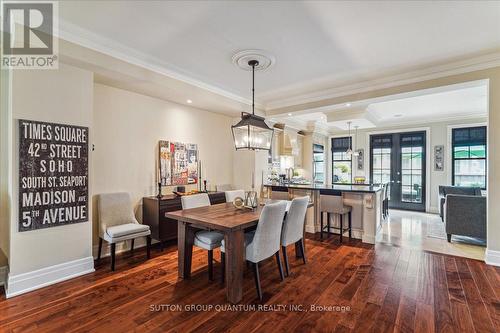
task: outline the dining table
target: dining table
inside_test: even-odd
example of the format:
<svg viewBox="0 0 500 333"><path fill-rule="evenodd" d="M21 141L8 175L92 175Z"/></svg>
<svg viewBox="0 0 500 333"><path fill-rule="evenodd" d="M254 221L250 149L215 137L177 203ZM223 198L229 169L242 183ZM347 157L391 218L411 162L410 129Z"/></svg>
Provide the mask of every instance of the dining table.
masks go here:
<svg viewBox="0 0 500 333"><path fill-rule="evenodd" d="M206 229L218 231L224 234L225 246L225 271L226 293L227 299L230 303L235 304L240 302L242 298L243 275L245 258L245 253L244 234L246 229L257 226L261 212L265 204L281 201L282 200L266 200L253 209L245 208L237 208L231 203L224 203L201 207L181 210L165 213L165 217L173 219L178 221L178 276L182 279L189 279L191 275L191 268L193 245L196 231L202 229ZM291 201L287 201L287 211L288 211ZM298 252L296 246L296 252L298 256L302 256Z"/></svg>

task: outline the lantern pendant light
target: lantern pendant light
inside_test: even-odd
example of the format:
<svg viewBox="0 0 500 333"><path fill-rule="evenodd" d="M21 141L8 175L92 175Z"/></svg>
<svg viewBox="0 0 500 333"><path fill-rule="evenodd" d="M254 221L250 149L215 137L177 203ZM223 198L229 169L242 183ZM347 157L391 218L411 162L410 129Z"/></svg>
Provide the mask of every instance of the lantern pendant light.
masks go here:
<svg viewBox="0 0 500 333"><path fill-rule="evenodd" d="M272 145L273 131L265 122L265 118L255 115L255 104L254 100L255 90L255 67L259 65L258 60L251 60L247 62L252 69L252 113L242 112L241 115L241 120L235 125L231 126L234 142L236 150L270 150Z"/></svg>

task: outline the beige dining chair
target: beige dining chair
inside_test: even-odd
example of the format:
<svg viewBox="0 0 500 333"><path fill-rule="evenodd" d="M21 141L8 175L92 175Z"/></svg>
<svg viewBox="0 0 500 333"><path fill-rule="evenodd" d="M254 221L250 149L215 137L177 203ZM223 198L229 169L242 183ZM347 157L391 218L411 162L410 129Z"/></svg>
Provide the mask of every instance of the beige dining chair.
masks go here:
<svg viewBox="0 0 500 333"><path fill-rule="evenodd" d="M295 198L293 199L286 215L281 234L281 243L284 262L285 260L285 268L286 276L288 276L290 271L286 247L289 245L294 244L298 244L301 250L301 253L304 264L306 264L305 246L303 237L304 235L304 226L309 200L309 196Z"/></svg>
<svg viewBox="0 0 500 333"><path fill-rule="evenodd" d="M208 266L209 280L213 280L213 250L221 246L221 242L225 236L221 233L216 231L204 230L200 230L195 233L194 245L208 251ZM209 197L207 193L183 196L181 198L182 209L188 209L208 206L212 205L210 203Z"/></svg>
<svg viewBox="0 0 500 333"><path fill-rule="evenodd" d="M151 232L149 226L141 224L136 220L134 213L130 196L128 193L109 193L97 195L97 201L99 221L99 246L97 259L100 260L103 240L107 241L110 245L111 261L111 270L115 271L115 261L116 243L128 240L131 240L131 251L133 251L134 243L134 239L140 237L146 237L147 243L147 258L150 259L151 238L150 236Z"/></svg>
<svg viewBox="0 0 500 333"><path fill-rule="evenodd" d="M225 194L226 202L230 202L229 203L233 202L235 198L239 197L243 199L245 199L245 191L243 190L232 190L230 191L225 191Z"/></svg>
<svg viewBox="0 0 500 333"><path fill-rule="evenodd" d="M280 254L280 244L282 227L287 205L285 201L278 202L265 205L260 215L256 230L245 233L244 239L245 245L245 257L247 261L253 263L254 269L254 275L258 298L262 301L262 292L260 283L259 270L258 264L264 260L269 258L275 256L282 282L284 277ZM224 274L225 268L225 243L223 239L221 249L222 268ZM222 277L225 278L223 273Z"/></svg>

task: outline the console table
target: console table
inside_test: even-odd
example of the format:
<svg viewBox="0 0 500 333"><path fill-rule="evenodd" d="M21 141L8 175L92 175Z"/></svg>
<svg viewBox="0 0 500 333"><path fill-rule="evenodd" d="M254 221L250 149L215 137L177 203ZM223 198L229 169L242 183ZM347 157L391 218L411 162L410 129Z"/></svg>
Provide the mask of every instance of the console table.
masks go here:
<svg viewBox="0 0 500 333"><path fill-rule="evenodd" d="M169 194L159 198L155 196L143 197L143 224L150 225L151 237L161 243L161 247L163 251L163 242L171 240L177 239L178 224L177 220L165 217L166 213L182 209L181 198L173 194ZM226 202L224 192L208 192L209 198L212 205Z"/></svg>

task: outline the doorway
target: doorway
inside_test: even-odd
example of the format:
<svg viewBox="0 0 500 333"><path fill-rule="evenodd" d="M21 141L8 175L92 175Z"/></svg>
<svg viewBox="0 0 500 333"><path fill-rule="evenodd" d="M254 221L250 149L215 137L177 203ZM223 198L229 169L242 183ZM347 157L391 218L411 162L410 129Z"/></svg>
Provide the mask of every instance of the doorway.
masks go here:
<svg viewBox="0 0 500 333"><path fill-rule="evenodd" d="M388 183L389 208L419 211L425 211L426 207L426 131L417 131L415 132L410 132L370 135L370 178L373 183Z"/></svg>

